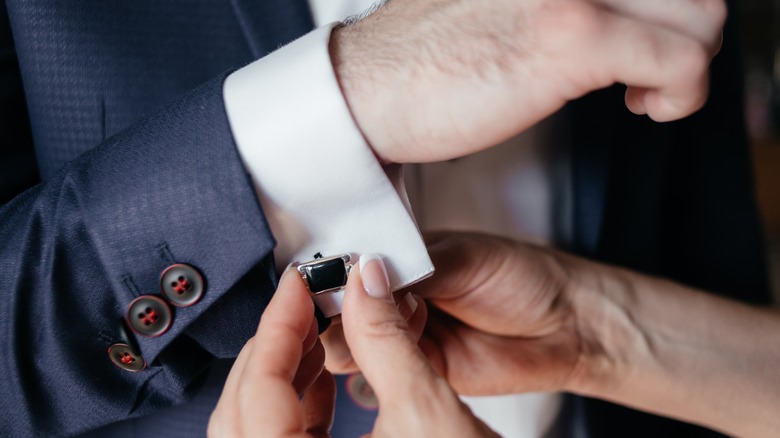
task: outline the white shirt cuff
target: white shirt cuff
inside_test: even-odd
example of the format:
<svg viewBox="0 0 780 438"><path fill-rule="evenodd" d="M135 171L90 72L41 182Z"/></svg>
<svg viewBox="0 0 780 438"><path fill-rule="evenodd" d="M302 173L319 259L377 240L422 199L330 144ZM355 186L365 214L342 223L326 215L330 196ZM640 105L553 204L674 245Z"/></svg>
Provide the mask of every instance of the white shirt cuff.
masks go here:
<svg viewBox="0 0 780 438"><path fill-rule="evenodd" d="M224 84L224 100L228 117L239 152L251 177L268 222L277 240L275 254L278 265L283 266L292 261L309 261L317 253L327 256L343 253L381 255L387 267L391 289L396 290L429 276L434 269L413 218L405 205L406 197L401 182L390 180L359 131L344 100L331 63L328 46L333 23L316 30L263 58L229 75ZM396 179L399 172L391 172Z"/></svg>

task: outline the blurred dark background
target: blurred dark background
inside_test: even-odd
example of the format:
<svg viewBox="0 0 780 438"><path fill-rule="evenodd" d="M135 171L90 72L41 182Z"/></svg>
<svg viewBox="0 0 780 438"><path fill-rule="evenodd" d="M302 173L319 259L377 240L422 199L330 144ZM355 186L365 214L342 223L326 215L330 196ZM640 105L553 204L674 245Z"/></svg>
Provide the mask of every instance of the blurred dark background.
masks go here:
<svg viewBox="0 0 780 438"><path fill-rule="evenodd" d="M743 66L745 86L745 115L750 135L756 185L756 194L764 225L776 303L780 304L780 33L775 25L780 19L780 0L753 0L738 2L737 9L732 11L739 24L743 49Z"/></svg>

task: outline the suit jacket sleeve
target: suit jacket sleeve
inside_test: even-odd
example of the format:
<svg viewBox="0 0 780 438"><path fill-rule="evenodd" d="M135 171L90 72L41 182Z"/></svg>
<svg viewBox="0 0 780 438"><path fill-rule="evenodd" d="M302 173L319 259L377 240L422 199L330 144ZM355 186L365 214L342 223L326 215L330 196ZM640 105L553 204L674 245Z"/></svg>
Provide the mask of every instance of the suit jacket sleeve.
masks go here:
<svg viewBox="0 0 780 438"><path fill-rule="evenodd" d="M273 287L272 239L233 143L222 102L222 76L192 91L162 111L138 123L64 166L54 177L20 195L0 208L0 359L5 376L0 382L0 430L4 436L55 435L72 434L178 401L196 376L204 370L211 357L184 329L197 330L197 319L206 309L213 308L210 318L236 318L235 326L221 322L234 332L227 339L241 343L249 336ZM120 340L120 324L129 303L141 294L160 294L160 272L176 261L197 267L206 281L206 291L201 301L190 307L175 308L172 327L160 337L136 337L149 368L140 373L128 373L110 364L106 348ZM243 307L229 306L234 314L224 315L225 300L247 299Z"/></svg>

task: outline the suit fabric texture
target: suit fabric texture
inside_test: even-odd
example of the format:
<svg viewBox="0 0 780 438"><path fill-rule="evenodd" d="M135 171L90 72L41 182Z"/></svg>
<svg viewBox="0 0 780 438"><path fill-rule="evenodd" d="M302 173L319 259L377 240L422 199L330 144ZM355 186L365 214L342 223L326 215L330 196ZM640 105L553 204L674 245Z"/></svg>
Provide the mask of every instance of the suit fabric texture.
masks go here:
<svg viewBox="0 0 780 438"><path fill-rule="evenodd" d="M0 358L6 377L0 381L0 433L4 436L77 435L118 421L144 416L190 399L206 381L215 389L245 341L251 336L277 282L272 252L275 243L236 150L224 110L222 82L227 74L313 28L305 0L157 1L114 2L6 0L0 24L0 203ZM575 187L573 252L681 281L754 303L768 302L761 236L753 198L741 105L733 25L727 25L725 46L714 66L711 100L705 110L683 121L658 125L626 113L619 87L597 92L568 106ZM110 364L105 350L120 339L119 323L129 302L141 294L158 293L160 272L174 262L195 265L206 279L207 291L199 304L175 310L173 326L161 337L135 339L149 367L141 373L127 373ZM598 401L572 397L569 402L591 436L712 436L713 432ZM203 436L204 409L182 410L176 435ZM219 390L206 392L204 406L212 406Z"/></svg>

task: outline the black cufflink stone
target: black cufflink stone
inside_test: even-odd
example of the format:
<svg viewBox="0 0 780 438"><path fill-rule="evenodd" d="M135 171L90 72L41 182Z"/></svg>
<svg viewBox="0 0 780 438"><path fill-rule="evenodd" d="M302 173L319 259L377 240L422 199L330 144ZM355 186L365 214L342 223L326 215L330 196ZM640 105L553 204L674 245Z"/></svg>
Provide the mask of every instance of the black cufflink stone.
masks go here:
<svg viewBox="0 0 780 438"><path fill-rule="evenodd" d="M319 312L318 319L332 317L341 313L341 309L345 286L350 268L351 254L345 254L322 258L322 254L316 253L314 260L297 264L297 268L311 294L313 300Z"/></svg>
<svg viewBox="0 0 780 438"><path fill-rule="evenodd" d="M308 287L312 293L315 293L343 286L347 280L347 272L344 260L341 258L335 258L330 260L316 261L316 263L301 266L300 271L306 278Z"/></svg>

